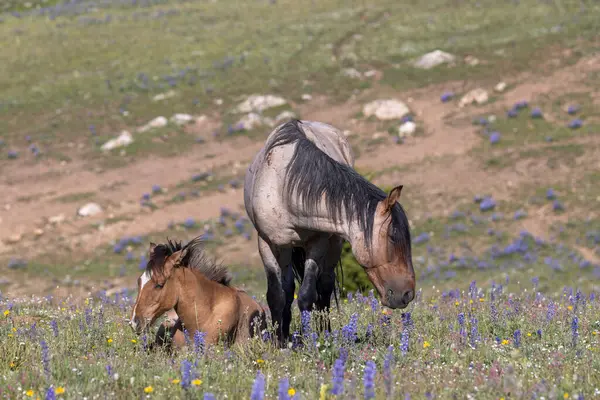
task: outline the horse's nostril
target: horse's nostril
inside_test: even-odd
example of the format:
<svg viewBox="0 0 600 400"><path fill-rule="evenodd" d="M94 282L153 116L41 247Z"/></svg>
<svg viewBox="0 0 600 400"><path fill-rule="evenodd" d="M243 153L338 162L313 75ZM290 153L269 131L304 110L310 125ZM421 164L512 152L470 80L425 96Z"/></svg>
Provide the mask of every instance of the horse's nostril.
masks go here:
<svg viewBox="0 0 600 400"><path fill-rule="evenodd" d="M387 291L387 295L390 299L392 297L394 293L392 289L388 289Z"/></svg>
<svg viewBox="0 0 600 400"><path fill-rule="evenodd" d="M409 303L413 300L414 296L414 292L412 290L408 290L410 291L405 292L403 296L402 297L402 301L404 304L408 304Z"/></svg>

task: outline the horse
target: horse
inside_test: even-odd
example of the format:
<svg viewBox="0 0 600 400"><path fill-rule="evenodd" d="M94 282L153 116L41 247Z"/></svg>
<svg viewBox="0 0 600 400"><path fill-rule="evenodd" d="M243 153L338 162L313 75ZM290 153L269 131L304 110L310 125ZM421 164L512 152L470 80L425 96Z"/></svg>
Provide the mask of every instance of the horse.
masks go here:
<svg viewBox="0 0 600 400"><path fill-rule="evenodd" d="M184 325L192 342L196 331L205 332L205 344L217 344L222 337L226 344L240 344L266 329L266 316L264 308L242 289L231 286L231 276L226 267L215 263L207 258L201 247L202 236L193 239L183 247L180 242L168 240L165 244L150 243L149 258L146 269L138 279L138 293L129 324L138 336L148 329L161 315L170 310L174 310L179 320L174 323L163 323L157 342L164 341L167 329L178 347L186 340L178 331L183 332Z"/></svg>
<svg viewBox="0 0 600 400"><path fill-rule="evenodd" d="M302 274L298 296L299 311L311 311L316 302L317 310L327 308L335 283L335 266L340 257L344 240L350 243L354 257L364 270L375 287L383 305L392 309L405 309L415 297L415 275L412 262L410 232L408 218L399 200L403 185L396 186L388 194L359 174L354 168L354 157L346 137L336 128L323 122L292 120L275 128L268 136L263 147L256 155L246 172L244 184L244 203L249 218L258 234L258 248L267 277L267 300L273 324L277 326L277 338L282 341L288 338L295 279Z"/></svg>

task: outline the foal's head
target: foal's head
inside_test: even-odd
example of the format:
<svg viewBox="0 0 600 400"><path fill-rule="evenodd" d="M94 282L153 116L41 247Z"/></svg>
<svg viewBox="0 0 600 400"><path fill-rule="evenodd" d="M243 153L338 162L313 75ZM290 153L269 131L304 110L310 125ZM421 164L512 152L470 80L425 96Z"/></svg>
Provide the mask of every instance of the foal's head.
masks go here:
<svg viewBox="0 0 600 400"><path fill-rule="evenodd" d="M139 334L150 326L162 315L167 311L175 307L178 297L178 288L175 286L180 283L175 279L170 279L175 268L179 266L182 256L182 248L180 243L168 241L168 244L158 244L150 243L149 254L149 260L145 271L138 279L138 293L131 317L130 324L136 333Z"/></svg>
<svg viewBox="0 0 600 400"><path fill-rule="evenodd" d="M373 218L373 233L371 245L371 249L367 249L366 256L360 257L367 262L362 263L369 278L376 288L382 300L382 304L391 308L406 308L415 297L415 275L412 264L410 231L408 220L401 206L397 202L401 194L402 184L391 190L388 196L378 203Z"/></svg>

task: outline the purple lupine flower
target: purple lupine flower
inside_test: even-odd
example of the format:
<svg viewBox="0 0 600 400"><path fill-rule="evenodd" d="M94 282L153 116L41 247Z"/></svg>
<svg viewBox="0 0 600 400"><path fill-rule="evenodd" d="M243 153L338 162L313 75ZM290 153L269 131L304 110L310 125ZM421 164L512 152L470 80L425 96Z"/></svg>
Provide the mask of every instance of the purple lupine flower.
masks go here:
<svg viewBox="0 0 600 400"><path fill-rule="evenodd" d="M45 394L45 400L56 400L56 396L54 387L51 385L47 390Z"/></svg>
<svg viewBox="0 0 600 400"><path fill-rule="evenodd" d="M519 348L521 343L521 333L520 329L516 329L513 335L514 341L514 346L517 348Z"/></svg>
<svg viewBox="0 0 600 400"><path fill-rule="evenodd" d="M480 204L480 210L483 211L488 211L494 209L496 205L495 201L491 197L487 197L483 199Z"/></svg>
<svg viewBox="0 0 600 400"><path fill-rule="evenodd" d="M181 375L181 380L180 385L181 383L182 388L187 389L190 387L192 378L192 363L187 360L183 360L181 363L181 369L180 367Z"/></svg>
<svg viewBox="0 0 600 400"><path fill-rule="evenodd" d="M375 376L377 371L375 363L371 360L366 362L366 366L364 372L363 378L364 390L364 396L365 400L375 398L375 389L374 384Z"/></svg>
<svg viewBox="0 0 600 400"><path fill-rule="evenodd" d="M113 376L112 367L110 365L106 365L106 368L107 374L110 378L111 377Z"/></svg>
<svg viewBox="0 0 600 400"><path fill-rule="evenodd" d="M564 211L564 206L558 200L554 200L553 205L553 210L556 211Z"/></svg>
<svg viewBox="0 0 600 400"><path fill-rule="evenodd" d="M263 400L265 395L265 378L261 371L259 369L255 378L252 389L251 396L251 400Z"/></svg>
<svg viewBox="0 0 600 400"><path fill-rule="evenodd" d="M394 346L390 345L384 360L383 373L384 384L386 392L386 396L390 399L392 392L392 382L391 369L391 365L393 361L393 347Z"/></svg>
<svg viewBox="0 0 600 400"><path fill-rule="evenodd" d="M546 193L546 197L548 200L552 200L556 198L556 195L553 189L551 188L549 188Z"/></svg>
<svg viewBox="0 0 600 400"><path fill-rule="evenodd" d="M413 120L413 116L409 114L410 115L406 115L401 118L400 122L403 123L408 122L412 122Z"/></svg>
<svg viewBox="0 0 600 400"><path fill-rule="evenodd" d="M354 312L350 317L349 323L342 328L342 335L345 340L350 343L354 343L357 339L358 314Z"/></svg>
<svg viewBox="0 0 600 400"><path fill-rule="evenodd" d="M41 357L44 370L45 374L48 379L51 377L49 349L45 340L40 341L41 351Z"/></svg>
<svg viewBox="0 0 600 400"><path fill-rule="evenodd" d="M471 320L471 331L470 340L471 346L475 348L476 347L476 343L479 341L478 322L477 318L473 317Z"/></svg>
<svg viewBox="0 0 600 400"><path fill-rule="evenodd" d="M345 360L341 357L335 360L332 373L332 386L331 393L336 396L343 394L344 390L343 385L344 387Z"/></svg>
<svg viewBox="0 0 600 400"><path fill-rule="evenodd" d="M144 270L146 268L148 260L147 259L146 255L142 255L140 258L139 266L138 266L140 270Z"/></svg>
<svg viewBox="0 0 600 400"><path fill-rule="evenodd" d="M568 127L572 129L576 129L580 128L583 124L583 121L580 119L575 119L571 121L570 121L568 125Z"/></svg>
<svg viewBox="0 0 600 400"><path fill-rule="evenodd" d="M56 320L54 318L50 323L53 333L55 337L58 337L58 325Z"/></svg>
<svg viewBox="0 0 600 400"><path fill-rule="evenodd" d="M152 193L158 193L162 191L161 187L160 186L155 184L155 185L152 186Z"/></svg>
<svg viewBox="0 0 600 400"><path fill-rule="evenodd" d="M542 118L543 116L542 111L538 108L537 107L532 110L531 115L532 118Z"/></svg>
<svg viewBox="0 0 600 400"><path fill-rule="evenodd" d="M286 376L279 381L278 392L278 400L289 400L290 398L289 393L288 395L289 385L289 380Z"/></svg>
<svg viewBox="0 0 600 400"><path fill-rule="evenodd" d="M7 155L9 159L17 159L18 157L18 152L14 150L9 150L11 151L8 151Z"/></svg>
<svg viewBox="0 0 600 400"><path fill-rule="evenodd" d="M196 356L198 357L204 353L205 345L205 340L206 332L195 331L194 336L194 345Z"/></svg>
<svg viewBox="0 0 600 400"><path fill-rule="evenodd" d="M187 228L192 228L194 227L196 223L194 219L192 218L188 218L184 221L183 225Z"/></svg>
<svg viewBox="0 0 600 400"><path fill-rule="evenodd" d="M378 300L377 299L374 294L374 292L375 291L371 290L369 292L369 298L370 306L373 312L376 312L378 308L379 304Z"/></svg>
<svg viewBox="0 0 600 400"><path fill-rule="evenodd" d="M516 118L518 115L518 110L514 108L511 108L507 113L507 117L510 118Z"/></svg>
<svg viewBox="0 0 600 400"><path fill-rule="evenodd" d="M572 320L571 326L572 334L572 340L573 346L576 346L578 337L579 322L577 316L574 316Z"/></svg>
<svg viewBox="0 0 600 400"><path fill-rule="evenodd" d="M497 144L500 140L501 136L499 132L495 131L491 133L489 137L490 144Z"/></svg>
<svg viewBox="0 0 600 400"><path fill-rule="evenodd" d="M216 399L215 395L209 392L205 392L204 395L203 400L216 400Z"/></svg>
<svg viewBox="0 0 600 400"><path fill-rule="evenodd" d="M443 102L447 102L451 100L454 96L454 93L450 92L445 92L440 96L440 100Z"/></svg>
<svg viewBox="0 0 600 400"><path fill-rule="evenodd" d="M304 336L308 336L310 334L311 330L311 315L310 311L304 309L301 313L301 321L302 331Z"/></svg>
<svg viewBox="0 0 600 400"><path fill-rule="evenodd" d="M528 106L528 102L526 101L520 101L514 104L514 108L518 110L529 107Z"/></svg>
<svg viewBox="0 0 600 400"><path fill-rule="evenodd" d="M407 354L409 350L409 331L408 327L404 326L401 335L401 343L400 348L403 355Z"/></svg>
<svg viewBox="0 0 600 400"><path fill-rule="evenodd" d="M430 237L428 233L427 232L423 232L414 239L414 244L420 244L429 241Z"/></svg>
<svg viewBox="0 0 600 400"><path fill-rule="evenodd" d="M527 216L527 212L524 212L526 211L519 209L521 210L517 210L514 215L514 219L517 220L521 219Z"/></svg>
<svg viewBox="0 0 600 400"><path fill-rule="evenodd" d="M571 115L576 114L579 109L580 108L576 105L570 105L567 110L567 113Z"/></svg>
<svg viewBox="0 0 600 400"><path fill-rule="evenodd" d="M552 320L554 317L556 313L556 306L553 302L549 302L547 309L547 313L546 318L548 322Z"/></svg>

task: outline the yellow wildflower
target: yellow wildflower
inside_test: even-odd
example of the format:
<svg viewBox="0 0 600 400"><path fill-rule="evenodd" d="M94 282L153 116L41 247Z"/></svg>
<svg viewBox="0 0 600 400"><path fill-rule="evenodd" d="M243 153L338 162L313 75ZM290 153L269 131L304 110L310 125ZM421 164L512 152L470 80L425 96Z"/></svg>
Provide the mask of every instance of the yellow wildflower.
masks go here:
<svg viewBox="0 0 600 400"><path fill-rule="evenodd" d="M458 300L457 302L456 300L454 304L456 305L454 306L456 306L460 305L459 304Z"/></svg>
<svg viewBox="0 0 600 400"><path fill-rule="evenodd" d="M424 341L423 344L423 348L425 348L430 347L430 343L428 341Z"/></svg>
<svg viewBox="0 0 600 400"><path fill-rule="evenodd" d="M179 384L181 382L180 379L176 379L178 378L174 379L171 381L173 384Z"/></svg>
<svg viewBox="0 0 600 400"><path fill-rule="evenodd" d="M483 298L479 298L479 302L483 302L486 300Z"/></svg>
<svg viewBox="0 0 600 400"><path fill-rule="evenodd" d="M7 317L9 316L10 312L9 310L5 310L4 312L4 316Z"/></svg>
<svg viewBox="0 0 600 400"><path fill-rule="evenodd" d="M597 331L593 331L592 334L592 335L596 335L599 333Z"/></svg>
<svg viewBox="0 0 600 400"><path fill-rule="evenodd" d="M200 386L202 384L202 380L198 379L196 379L192 381L191 384L195 386Z"/></svg>
<svg viewBox="0 0 600 400"><path fill-rule="evenodd" d="M144 388L144 392L147 393L152 393L154 390L152 386L148 386Z"/></svg>
<svg viewBox="0 0 600 400"><path fill-rule="evenodd" d="M33 397L34 393L35 392L31 389L30 389L26 391L26 396L31 397Z"/></svg>
<svg viewBox="0 0 600 400"><path fill-rule="evenodd" d="M527 336L530 337L532 336L532 333L527 333Z"/></svg>
<svg viewBox="0 0 600 400"><path fill-rule="evenodd" d="M564 393L563 397L564 399L568 399L569 398L569 394L568 393Z"/></svg>
<svg viewBox="0 0 600 400"><path fill-rule="evenodd" d="M9 368L10 368L12 369L16 367L16 365L12 360L9 364Z"/></svg>
<svg viewBox="0 0 600 400"><path fill-rule="evenodd" d="M63 387L60 386L55 389L55 394L59 395L64 393L65 391L64 387Z"/></svg>
<svg viewBox="0 0 600 400"><path fill-rule="evenodd" d="M288 391L288 395L290 396L294 396L296 393L295 389L291 388L289 388Z"/></svg>
<svg viewBox="0 0 600 400"><path fill-rule="evenodd" d="M89 298L86 298L84 304L85 302L86 307L88 304L89 306L90 300Z"/></svg>
<svg viewBox="0 0 600 400"><path fill-rule="evenodd" d="M262 359L257 359L256 363L257 362L259 364L263 364L265 361Z"/></svg>
<svg viewBox="0 0 600 400"><path fill-rule="evenodd" d="M469 301L469 304L473 304L473 300L471 298Z"/></svg>
<svg viewBox="0 0 600 400"><path fill-rule="evenodd" d="M10 338L11 338L15 335L11 334L6 335Z"/></svg>
<svg viewBox="0 0 600 400"><path fill-rule="evenodd" d="M569 311L573 310L573 306L569 305L567 308L569 309L567 310L571 310ZM568 394L567 395L568 397Z"/></svg>
<svg viewBox="0 0 600 400"><path fill-rule="evenodd" d="M321 384L320 391L320 393L319 400L326 400L326 397L328 389L328 385L325 384Z"/></svg>
<svg viewBox="0 0 600 400"><path fill-rule="evenodd" d="M505 340L502 340L501 344L504 345L510 344L509 343L509 341L507 339L503 339Z"/></svg>
<svg viewBox="0 0 600 400"><path fill-rule="evenodd" d="M137 342L137 340L136 339L132 339L131 342L131 343L136 344Z"/></svg>
<svg viewBox="0 0 600 400"><path fill-rule="evenodd" d="M14 326L12 329L13 332L17 332L17 330Z"/></svg>
<svg viewBox="0 0 600 400"><path fill-rule="evenodd" d="M294 299L297 299L298 297L298 296L295 292L294 294Z"/></svg>
<svg viewBox="0 0 600 400"><path fill-rule="evenodd" d="M109 344L113 342L113 339L112 338L108 338L107 340L107 344L108 342Z"/></svg>

